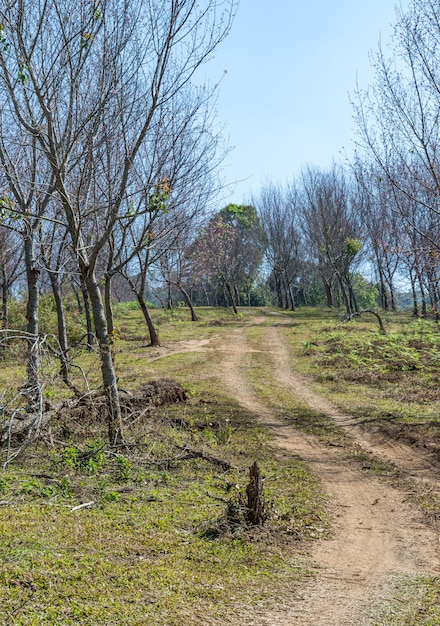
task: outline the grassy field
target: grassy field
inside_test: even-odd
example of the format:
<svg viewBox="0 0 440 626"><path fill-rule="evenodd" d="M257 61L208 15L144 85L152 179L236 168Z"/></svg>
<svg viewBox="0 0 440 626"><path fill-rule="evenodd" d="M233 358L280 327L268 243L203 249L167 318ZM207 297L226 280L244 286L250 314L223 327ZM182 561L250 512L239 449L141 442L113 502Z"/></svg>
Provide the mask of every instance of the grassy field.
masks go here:
<svg viewBox="0 0 440 626"><path fill-rule="evenodd" d="M273 599L274 587L281 593L291 593L296 584L308 576L307 545L329 531L324 495L302 461L274 453L268 435L253 424L249 416L226 396L215 380L215 364L202 352L175 353L156 360L157 350L148 347L145 329L139 313L127 307L119 310L120 339L114 349L121 387L133 390L154 377L168 376L182 383L190 399L185 405L168 405L142 422L126 426L127 450L111 450L106 444L106 426L98 420L67 418L52 424L42 440L0 474L1 538L0 604L2 624L168 624L234 624L239 614L267 606ZM200 324L191 324L184 309L173 313L155 312L163 344L170 349L178 341L198 340L227 332L247 316L236 318L228 311L203 310ZM256 459L265 475L265 489L269 519L262 530L247 529L240 504L248 479L248 468ZM97 355L80 353L76 359L92 386L97 383ZM10 386L24 371L17 359L1 368L2 386ZM65 393L48 367L47 394L51 400ZM225 465L200 458L185 459L184 448L206 452Z"/></svg>
<svg viewBox="0 0 440 626"><path fill-rule="evenodd" d="M332 530L326 510L326 497L303 462L273 449L269 436L221 388L216 378L216 362L211 353L194 351L172 353L179 343L226 337L236 325L249 322L260 311L243 309L237 317L223 309L200 309L200 323L190 323L187 309L153 312L164 349L149 348L146 329L138 309L129 304L117 307L118 338L114 347L120 387L132 391L153 378L169 376L183 385L189 397L187 404L166 405L142 421L126 424L127 448L114 450L106 445L106 425L98 419L70 416L51 424L43 439L0 473L0 624L121 625L233 624L271 605L274 599L292 594L310 574L307 552L315 539L327 536ZM431 320L413 320L406 314L386 318L387 336L380 335L374 319L363 318L342 325L334 312L303 309L288 314L292 320L281 330L297 368L312 378L314 386L344 409L390 428L410 428L421 438L436 440L439 432L438 363L440 356L440 328ZM328 442L346 445L342 433L323 417L290 396L274 381L266 354L256 351L245 372L261 398L282 416L285 412L302 428ZM396 602L377 624L394 626L440 624L440 585L437 579L420 579L417 583L401 581L396 587ZM261 530L246 527L240 503L248 480L248 467L256 460L264 473L268 520ZM19 349L0 365L0 385L11 397L25 375ZM77 351L74 382L84 386L85 376L91 389L99 384L98 355ZM47 398L51 400L68 395L56 377L56 367L49 359L45 365ZM264 324L247 328L247 339L255 349L265 341ZM434 522L440 514L435 501L429 500ZM189 458L188 450L204 451L205 458Z"/></svg>

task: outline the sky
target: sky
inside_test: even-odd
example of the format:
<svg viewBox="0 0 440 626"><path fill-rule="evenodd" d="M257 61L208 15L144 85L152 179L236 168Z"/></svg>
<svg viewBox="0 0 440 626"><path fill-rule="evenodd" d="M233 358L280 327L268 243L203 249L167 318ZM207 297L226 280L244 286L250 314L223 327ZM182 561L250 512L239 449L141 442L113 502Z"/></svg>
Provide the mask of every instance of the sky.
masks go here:
<svg viewBox="0 0 440 626"><path fill-rule="evenodd" d="M217 115L231 149L223 165L223 176L226 183L234 183L224 192L220 201L242 204L251 201L263 184L270 182L283 184L295 177L304 166L311 165L327 168L335 161L342 162L353 153L355 127L349 95L353 96L357 85L365 89L374 78L370 55L377 50L380 39L385 47L388 43L396 18L397 0L240 0L232 30L205 69L207 79L214 84L222 77L217 106ZM408 6L408 0L402 0L402 7Z"/></svg>

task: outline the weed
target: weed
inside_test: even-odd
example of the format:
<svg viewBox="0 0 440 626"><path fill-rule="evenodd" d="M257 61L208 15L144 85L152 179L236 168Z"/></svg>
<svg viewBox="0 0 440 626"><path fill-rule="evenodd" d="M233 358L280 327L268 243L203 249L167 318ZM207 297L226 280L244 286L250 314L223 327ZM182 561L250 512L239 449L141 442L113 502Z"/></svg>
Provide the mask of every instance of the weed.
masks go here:
<svg viewBox="0 0 440 626"><path fill-rule="evenodd" d="M129 480L132 476L133 468L133 464L131 460L127 457L123 455L119 455L116 457L117 471L117 479L124 482Z"/></svg>

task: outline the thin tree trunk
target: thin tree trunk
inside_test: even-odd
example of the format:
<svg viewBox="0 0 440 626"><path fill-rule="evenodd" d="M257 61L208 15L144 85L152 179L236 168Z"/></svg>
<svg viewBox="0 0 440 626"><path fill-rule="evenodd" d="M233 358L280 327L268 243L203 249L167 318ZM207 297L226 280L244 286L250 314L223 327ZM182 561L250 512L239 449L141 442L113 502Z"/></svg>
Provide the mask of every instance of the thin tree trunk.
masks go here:
<svg viewBox="0 0 440 626"><path fill-rule="evenodd" d="M234 314L238 314L238 311L235 302L231 287L229 283L227 281L226 283L226 288L231 300L232 305L234 313Z"/></svg>
<svg viewBox="0 0 440 626"><path fill-rule="evenodd" d="M136 291L136 296L141 309L148 327L150 339L151 346L156 347L160 346L159 336L154 326L154 324L144 298L141 292Z"/></svg>
<svg viewBox="0 0 440 626"><path fill-rule="evenodd" d="M331 286L327 281L323 280L326 297L327 303L327 307L331 309L334 305L333 293L332 292Z"/></svg>
<svg viewBox="0 0 440 626"><path fill-rule="evenodd" d="M185 288L180 285L179 288L187 304L190 309L191 315L191 321L195 321L194 322L198 321L198 318L195 311L192 300L189 294L185 289Z"/></svg>
<svg viewBox="0 0 440 626"><path fill-rule="evenodd" d="M41 405L41 390L40 379L41 353L39 341L39 271L35 262L34 253L34 242L32 232L24 241L24 247L28 294L26 315L27 323L27 342L28 346L27 355L27 381L26 385L29 405L33 407Z"/></svg>
<svg viewBox="0 0 440 626"><path fill-rule="evenodd" d="M88 273L86 269L84 279L90 299L92 309L96 335L98 342L102 376L104 388L108 401L109 408L108 421L108 429L110 444L115 445L123 443L123 433L121 409L117 384L117 379L112 356L107 324L103 302L99 285L93 272Z"/></svg>
<svg viewBox="0 0 440 626"><path fill-rule="evenodd" d="M415 280L413 277L412 272L410 272L410 278L411 286L413 301L413 317L418 317L419 312L418 305L416 289L415 284Z"/></svg>
<svg viewBox="0 0 440 626"><path fill-rule="evenodd" d="M172 310L173 308L172 295L171 291L171 287L169 283L167 285L167 310Z"/></svg>
<svg viewBox="0 0 440 626"><path fill-rule="evenodd" d="M291 311L295 311L295 306L294 295L293 293L291 283L286 280L288 290L290 305L290 309Z"/></svg>
<svg viewBox="0 0 440 626"><path fill-rule="evenodd" d="M48 271L55 303L57 316L57 322L58 340L60 351L60 374L64 382L70 387L72 387L69 377L68 346L67 331L64 310L61 293L60 286L57 279L52 272Z"/></svg>
<svg viewBox="0 0 440 626"><path fill-rule="evenodd" d="M237 307L242 305L241 304L240 292L238 288L234 283L234 287L235 299Z"/></svg>
<svg viewBox="0 0 440 626"><path fill-rule="evenodd" d="M86 318L87 334L87 350L91 351L94 341L94 337L92 319L89 296L86 285L83 278L81 276L81 291L83 296L84 306L84 310Z"/></svg>
<svg viewBox="0 0 440 626"><path fill-rule="evenodd" d="M387 290L382 270L379 266L378 270L379 276L379 291L380 303L382 310L387 311L389 307L387 294Z"/></svg>
<svg viewBox="0 0 440 626"><path fill-rule="evenodd" d="M202 289L204 293L206 300L206 304L207 306L211 306L210 301L209 295L205 285L206 284L202 283Z"/></svg>
<svg viewBox="0 0 440 626"><path fill-rule="evenodd" d="M5 276L2 285L2 330L7 331L9 326L9 310L8 306L9 302L9 291L7 282ZM7 332L5 332L2 338L1 347L6 348L8 344L8 337Z"/></svg>
<svg viewBox="0 0 440 626"><path fill-rule="evenodd" d="M79 313L82 315L84 309L83 308L83 307L80 296L77 289L76 289L74 281L71 282L72 289L74 293L77 303Z"/></svg>
<svg viewBox="0 0 440 626"><path fill-rule="evenodd" d="M114 318L112 304L111 289L111 285L112 277L106 274L105 280L104 291L105 312L107 323L108 331L110 338L114 332Z"/></svg>
<svg viewBox="0 0 440 626"><path fill-rule="evenodd" d="M421 276L418 274L417 278L419 283L420 295L421 293L422 308L421 313L422 317L426 317L427 310L427 306L425 290Z"/></svg>

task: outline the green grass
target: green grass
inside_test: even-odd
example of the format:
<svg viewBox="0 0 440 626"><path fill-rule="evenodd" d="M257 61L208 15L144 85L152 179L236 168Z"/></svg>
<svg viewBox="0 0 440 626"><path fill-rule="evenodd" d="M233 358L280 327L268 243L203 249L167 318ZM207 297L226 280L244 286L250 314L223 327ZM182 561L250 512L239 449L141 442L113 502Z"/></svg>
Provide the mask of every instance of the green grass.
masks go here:
<svg viewBox="0 0 440 626"><path fill-rule="evenodd" d="M164 408L147 426L131 432L128 439L137 442L128 453L117 454L98 441L78 441L54 450L41 445L22 463L3 472L0 493L2 509L0 557L3 564L0 573L0 606L13 624L184 624L208 623L228 623L228 616L236 604L270 603L273 585L286 592L308 572L298 547L328 531L324 497L313 477L300 460L275 457L264 432L254 428L245 413L220 401L208 409L198 403L185 409L185 427L175 426L178 417L182 419L182 409L177 406ZM239 519L228 518L228 510L238 506L238 493L243 493L247 482L247 467L257 459L265 475L265 490L270 517L262 532L250 532ZM229 472L201 459L180 460L176 447L188 445L235 464ZM90 507L72 510L82 503L94 502Z"/></svg>
<svg viewBox="0 0 440 626"><path fill-rule="evenodd" d="M114 346L120 386L131 391L153 378L168 376L182 383L189 396L188 404L165 406L141 422L126 425L127 449L115 450L107 447L105 423L72 415L52 424L41 442L27 450L26 455L0 473L0 625L73 624L157 625L234 624L287 595L309 576L307 553L314 540L328 535L331 529L326 509L326 496L303 462L272 447L269 433L254 424L253 418L229 398L219 384L216 346L239 324L247 324L246 337L254 351L247 356L246 375L259 399L292 424L329 444L343 446L365 470L400 481L397 468L382 463L356 449L326 417L312 410L276 381L265 345L265 327L277 321L275 310L243 309L238 318L230 310L202 308L199 323L190 322L188 309L179 308L172 312L152 310L164 348L149 348L145 324L138 309L130 303L115 307L119 338ZM281 329L295 367L310 377L315 388L342 407L377 423L407 425L422 429L425 437L434 437L438 429L437 360L440 333L433 322L401 316L386 317L388 336L379 336L376 321L361 319L342 325L333 311L304 309L280 314L292 322ZM440 623L438 579L403 579L377 626L417 626ZM240 503L248 481L248 467L256 460L263 471L268 520L259 532L245 526ZM0 369L0 385L12 395L24 380L25 371L20 350L13 351ZM402 482L402 487L437 524L439 507L434 495ZM100 383L98 354L76 351L75 359L94 388ZM46 394L51 400L69 395L56 376L57 367L47 361ZM211 340L198 351L171 353L181 341ZM187 449L203 451L232 469L185 453ZM76 384L84 385L80 369L73 370ZM253 325L252 318L266 314L266 323ZM52 324L46 304L44 324ZM84 502L92 505L74 510Z"/></svg>
<svg viewBox="0 0 440 626"><path fill-rule="evenodd" d="M438 626L440 622L439 606L440 602L440 582L437 576L433 578L418 576L416 577L402 577L395 582L393 598L385 608L381 606L369 623L373 626Z"/></svg>
<svg viewBox="0 0 440 626"><path fill-rule="evenodd" d="M407 314L385 315L387 336L380 335L376 324L372 321L355 320L343 324L335 319L330 324L323 319L312 320L299 312L297 325L285 334L297 366L302 372L312 377L323 391L345 410L371 420L382 421L393 420L397 422L437 421L440 408L440 398L438 394L438 385L440 381L440 328L431 320L414 320Z"/></svg>
<svg viewBox="0 0 440 626"><path fill-rule="evenodd" d="M0 623L17 625L44 624L125 624L189 625L235 623L237 612L252 613L252 606L271 606L275 588L278 595L288 594L309 575L306 546L330 531L323 492L302 461L274 451L268 433L256 426L249 415L225 396L216 379L217 366L211 352L167 353L177 342L223 335L250 316L246 314L237 319L229 311L203 310L201 323L191 324L184 309L171 314L156 310L164 351L147 348L140 314L128 307L119 323L121 337L116 346L116 363L121 386L132 390L152 378L170 376L182 383L190 396L188 404L163 407L140 423L126 424L127 450L112 450L106 444L106 424L86 416L68 416L53 424L43 440L0 474L1 522ZM253 530L245 525L241 505L248 479L248 467L256 460L263 472L268 519L262 530ZM76 358L94 386L100 379L96 353L82 353ZM202 451L231 466L230 470L201 458L187 458L186 449ZM64 392L56 378L51 379L53 395Z"/></svg>

